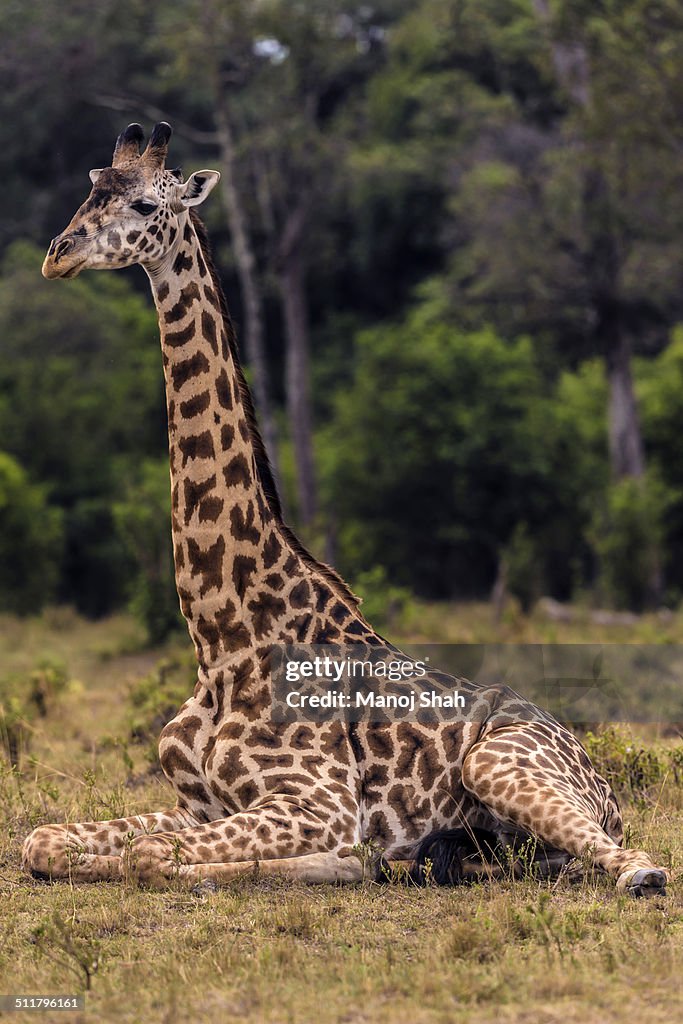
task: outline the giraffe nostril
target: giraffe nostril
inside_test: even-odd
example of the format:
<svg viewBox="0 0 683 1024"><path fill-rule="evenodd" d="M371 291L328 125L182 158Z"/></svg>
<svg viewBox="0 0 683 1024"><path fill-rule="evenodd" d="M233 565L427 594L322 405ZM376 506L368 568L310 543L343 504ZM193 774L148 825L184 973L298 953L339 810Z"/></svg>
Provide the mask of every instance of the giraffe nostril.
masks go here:
<svg viewBox="0 0 683 1024"><path fill-rule="evenodd" d="M74 241L71 239L63 239L55 244L53 243L55 261L57 261L67 253L74 247Z"/></svg>

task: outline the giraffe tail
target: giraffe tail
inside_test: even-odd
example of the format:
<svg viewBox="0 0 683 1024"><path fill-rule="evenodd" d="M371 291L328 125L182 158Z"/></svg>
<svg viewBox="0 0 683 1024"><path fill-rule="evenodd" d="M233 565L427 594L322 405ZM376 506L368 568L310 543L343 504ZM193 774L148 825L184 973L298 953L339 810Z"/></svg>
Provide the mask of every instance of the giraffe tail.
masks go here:
<svg viewBox="0 0 683 1024"><path fill-rule="evenodd" d="M417 884L459 885L480 877L487 867L500 861L502 847L495 833L479 828L437 829L425 837L414 850L410 874L411 880Z"/></svg>

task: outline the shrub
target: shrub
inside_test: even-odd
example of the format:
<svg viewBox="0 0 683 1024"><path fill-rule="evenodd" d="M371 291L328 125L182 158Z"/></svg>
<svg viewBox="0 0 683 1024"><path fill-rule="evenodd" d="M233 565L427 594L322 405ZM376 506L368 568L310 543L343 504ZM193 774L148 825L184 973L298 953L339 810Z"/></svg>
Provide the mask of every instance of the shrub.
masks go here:
<svg viewBox="0 0 683 1024"><path fill-rule="evenodd" d="M158 461L149 460L143 463L137 478L128 481L123 499L115 504L113 510L116 527L127 549L133 564L132 578L129 589L131 610L146 628L150 643L161 643L181 622L178 598L175 585L170 522L170 489L168 464L166 458Z"/></svg>
<svg viewBox="0 0 683 1024"><path fill-rule="evenodd" d="M61 511L48 507L45 489L29 482L26 472L13 457L0 451L0 610L22 614L37 613L54 597L59 577L63 535Z"/></svg>
<svg viewBox="0 0 683 1024"><path fill-rule="evenodd" d="M464 598L489 594L504 546L522 541L514 532L521 522L540 553L537 572L543 584L549 571L560 590L570 588L577 542L585 530L586 503L582 496L596 475L582 464L587 447L577 443L575 423L549 389L529 340L505 341L489 330L466 332L452 325L425 302L402 323L364 331L357 335L353 379L336 394L331 425L319 437L320 469L327 506L335 509L340 569L353 578L382 564L391 582L431 598Z"/></svg>
<svg viewBox="0 0 683 1024"><path fill-rule="evenodd" d="M667 749L640 745L626 732L610 726L597 733L587 732L583 740L583 744L594 766L618 794L640 803L651 796L654 787L660 785L667 776L677 785L683 783L681 747Z"/></svg>
<svg viewBox="0 0 683 1024"><path fill-rule="evenodd" d="M192 649L160 660L151 672L131 686L128 697L130 708L130 736L135 741L144 744L147 760L158 768L158 739L160 731L173 717L182 704L192 695L197 676L196 661Z"/></svg>
<svg viewBox="0 0 683 1024"><path fill-rule="evenodd" d="M406 612L412 600L412 595L408 589L391 583L383 566L375 566L368 571L359 573L354 580L352 589L362 600L361 611L365 618L375 627L381 629L394 625Z"/></svg>
<svg viewBox="0 0 683 1024"><path fill-rule="evenodd" d="M133 290L123 274L84 275L62 287L42 280L39 270L44 253L29 243L17 242L6 249L0 269L0 436L3 449L19 462L31 482L40 482L45 492L33 492L30 509L13 503L19 523L34 522L47 498L53 508L28 535L13 524L11 532L0 522L0 540L14 561L20 560L19 582L30 574L38 580L27 602L31 607L52 591L59 576L58 596L89 615L101 615L125 601L123 587L128 578L124 545L112 525L111 505L120 495L117 467L121 459L139 460L165 449L165 419L155 314L151 304ZM62 519L64 531L63 559L58 529ZM0 550L0 568L8 572L5 552ZM48 563L46 573L39 563Z"/></svg>
<svg viewBox="0 0 683 1024"><path fill-rule="evenodd" d="M510 539L503 552L502 561L504 567L506 588L519 602L524 612L528 613L532 605L542 595L542 575L540 567L542 563L535 542L526 523L520 523L514 530Z"/></svg>
<svg viewBox="0 0 683 1024"><path fill-rule="evenodd" d="M70 679L65 666L59 662L43 660L30 672L0 678L0 737L11 765L18 763L22 751L28 748L30 740L31 724L35 719L46 717L55 707L70 685Z"/></svg>
<svg viewBox="0 0 683 1024"><path fill-rule="evenodd" d="M663 524L668 504L672 499L671 493L654 475L642 479L626 478L612 484L607 490L604 502L595 515L590 533L600 566L600 585L602 599L616 606L639 610L660 600L664 531Z"/></svg>

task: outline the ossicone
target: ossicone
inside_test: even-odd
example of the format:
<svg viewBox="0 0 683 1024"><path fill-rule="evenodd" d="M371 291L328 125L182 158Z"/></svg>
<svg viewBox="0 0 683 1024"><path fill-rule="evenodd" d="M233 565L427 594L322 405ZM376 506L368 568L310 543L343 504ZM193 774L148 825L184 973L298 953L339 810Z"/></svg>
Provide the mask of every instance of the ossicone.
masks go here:
<svg viewBox="0 0 683 1024"><path fill-rule="evenodd" d="M140 145L144 138L144 133L140 124L133 123L128 125L118 137L115 147L112 162L112 167L121 167L134 162L139 159L140 153Z"/></svg>
<svg viewBox="0 0 683 1024"><path fill-rule="evenodd" d="M142 158L146 162L158 167L163 167L167 156L168 144L172 134L172 128L168 123L163 121L156 124L153 129L146 149Z"/></svg>

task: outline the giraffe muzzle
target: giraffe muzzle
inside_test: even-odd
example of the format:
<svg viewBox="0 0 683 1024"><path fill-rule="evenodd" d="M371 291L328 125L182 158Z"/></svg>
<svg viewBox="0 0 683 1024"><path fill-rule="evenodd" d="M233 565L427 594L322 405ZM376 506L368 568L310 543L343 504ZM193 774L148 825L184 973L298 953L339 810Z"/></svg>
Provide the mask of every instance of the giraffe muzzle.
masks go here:
<svg viewBox="0 0 683 1024"><path fill-rule="evenodd" d="M78 240L72 235L58 236L52 240L42 267L43 276L50 279L76 276L84 261L82 254L78 254Z"/></svg>

